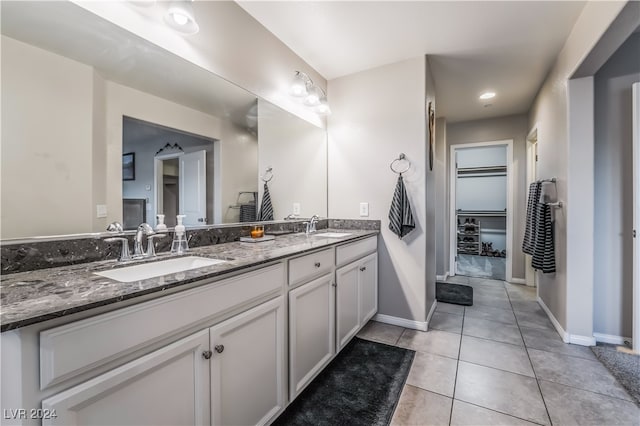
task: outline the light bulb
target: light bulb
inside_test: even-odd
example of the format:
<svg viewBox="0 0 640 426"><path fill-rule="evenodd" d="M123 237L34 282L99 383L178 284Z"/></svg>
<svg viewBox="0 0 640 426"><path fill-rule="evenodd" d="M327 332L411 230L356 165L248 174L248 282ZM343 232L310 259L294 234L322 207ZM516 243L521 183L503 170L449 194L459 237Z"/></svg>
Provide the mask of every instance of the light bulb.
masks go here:
<svg viewBox="0 0 640 426"><path fill-rule="evenodd" d="M317 113L324 115L327 115L331 113L331 110L327 101L326 98L323 97L320 101L319 105L316 108Z"/></svg>
<svg viewBox="0 0 640 426"><path fill-rule="evenodd" d="M188 23L189 22L189 18L182 14L173 12L172 17L175 23L182 26Z"/></svg>
<svg viewBox="0 0 640 426"><path fill-rule="evenodd" d="M320 104L320 94L318 88L315 86L311 86L307 91L307 96L304 101L304 104L308 106L316 106Z"/></svg>
<svg viewBox="0 0 640 426"><path fill-rule="evenodd" d="M291 95L298 97L307 96L307 82L304 77L302 73L296 71L296 73L292 80L290 90Z"/></svg>
<svg viewBox="0 0 640 426"><path fill-rule="evenodd" d="M479 99L484 100L486 100L494 98L496 95L496 93L494 92L483 92L479 97Z"/></svg>

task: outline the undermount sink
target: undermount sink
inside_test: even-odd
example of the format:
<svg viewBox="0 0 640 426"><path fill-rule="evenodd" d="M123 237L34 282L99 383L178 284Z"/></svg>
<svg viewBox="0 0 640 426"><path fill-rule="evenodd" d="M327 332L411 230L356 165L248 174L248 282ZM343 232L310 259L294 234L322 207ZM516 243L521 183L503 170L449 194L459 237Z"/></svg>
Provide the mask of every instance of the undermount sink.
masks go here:
<svg viewBox="0 0 640 426"><path fill-rule="evenodd" d="M331 238L340 238L348 236L352 235L349 233L329 232L326 232L322 233L317 233L312 235L316 237Z"/></svg>
<svg viewBox="0 0 640 426"><path fill-rule="evenodd" d="M224 263L224 260L192 256L182 257L119 268L95 273L97 275L112 279L121 282L132 282L161 276L214 265Z"/></svg>

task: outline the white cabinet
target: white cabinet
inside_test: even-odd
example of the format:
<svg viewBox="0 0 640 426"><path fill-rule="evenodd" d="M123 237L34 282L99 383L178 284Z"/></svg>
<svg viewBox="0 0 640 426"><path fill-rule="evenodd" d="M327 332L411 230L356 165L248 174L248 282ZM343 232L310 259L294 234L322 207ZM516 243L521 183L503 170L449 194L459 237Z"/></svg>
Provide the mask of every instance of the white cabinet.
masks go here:
<svg viewBox="0 0 640 426"><path fill-rule="evenodd" d="M43 425L202 425L210 423L209 397L209 361L202 356L209 349L209 335L207 330L203 330L83 383L44 400L41 405L45 413L51 414L55 411L55 418L43 419ZM77 346L76 351L82 351L82 346Z"/></svg>
<svg viewBox="0 0 640 426"><path fill-rule="evenodd" d="M286 374L284 352L284 300L281 296L210 328L211 352L211 409L213 425L248 425L265 424L285 406Z"/></svg>
<svg viewBox="0 0 640 426"><path fill-rule="evenodd" d="M374 253L336 270L336 306L337 328L337 351L340 351L377 311L377 254Z"/></svg>
<svg viewBox="0 0 640 426"><path fill-rule="evenodd" d="M333 273L330 273L303 285L289 292L289 379L290 399L293 400L306 386L327 364L335 353L335 291Z"/></svg>
<svg viewBox="0 0 640 426"><path fill-rule="evenodd" d="M377 254L375 253L367 256L358 262L360 297L360 306L359 313L360 325L363 326L374 316L378 309L377 266Z"/></svg>

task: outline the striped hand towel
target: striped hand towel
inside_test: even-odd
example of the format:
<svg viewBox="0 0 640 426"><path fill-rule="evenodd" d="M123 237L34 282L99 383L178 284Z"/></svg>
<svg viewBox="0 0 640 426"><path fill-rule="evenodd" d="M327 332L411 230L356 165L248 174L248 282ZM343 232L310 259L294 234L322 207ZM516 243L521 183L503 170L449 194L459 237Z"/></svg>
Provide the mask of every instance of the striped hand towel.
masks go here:
<svg viewBox="0 0 640 426"><path fill-rule="evenodd" d="M539 182L534 182L530 184L526 214L526 222L525 233L522 247L522 251L527 254L532 255L534 254L534 242L536 218L536 207L539 200L542 184Z"/></svg>
<svg viewBox="0 0 640 426"><path fill-rule="evenodd" d="M534 249L532 261L532 267L545 273L552 273L556 271L555 258L555 251L553 225L551 218L551 208L545 203L539 203L536 205L535 222L535 234L533 243Z"/></svg>
<svg viewBox="0 0 640 426"><path fill-rule="evenodd" d="M260 210L258 214L257 221L269 221L274 220L273 209L268 188L267 184L265 181L263 196L261 205Z"/></svg>
<svg viewBox="0 0 640 426"><path fill-rule="evenodd" d="M399 176L393 197L389 214L389 229L401 238L402 238L412 231L415 227L415 223L413 217L410 203L406 191L402 176Z"/></svg>

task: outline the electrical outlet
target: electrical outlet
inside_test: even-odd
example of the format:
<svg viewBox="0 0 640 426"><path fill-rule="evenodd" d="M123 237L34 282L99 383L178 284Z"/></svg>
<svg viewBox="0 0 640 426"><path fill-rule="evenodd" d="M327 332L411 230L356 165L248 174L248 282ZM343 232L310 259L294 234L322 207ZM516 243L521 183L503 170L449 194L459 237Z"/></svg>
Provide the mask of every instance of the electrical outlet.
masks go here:
<svg viewBox="0 0 640 426"><path fill-rule="evenodd" d="M298 202L294 202L293 205L293 209L292 213L295 215L300 215L301 207L300 203Z"/></svg>
<svg viewBox="0 0 640 426"><path fill-rule="evenodd" d="M369 203L367 202L361 202L360 205L360 216L363 217L368 217L369 215Z"/></svg>
<svg viewBox="0 0 640 426"><path fill-rule="evenodd" d="M107 216L107 206L105 205L97 205L96 208L96 217L99 218L106 218Z"/></svg>

